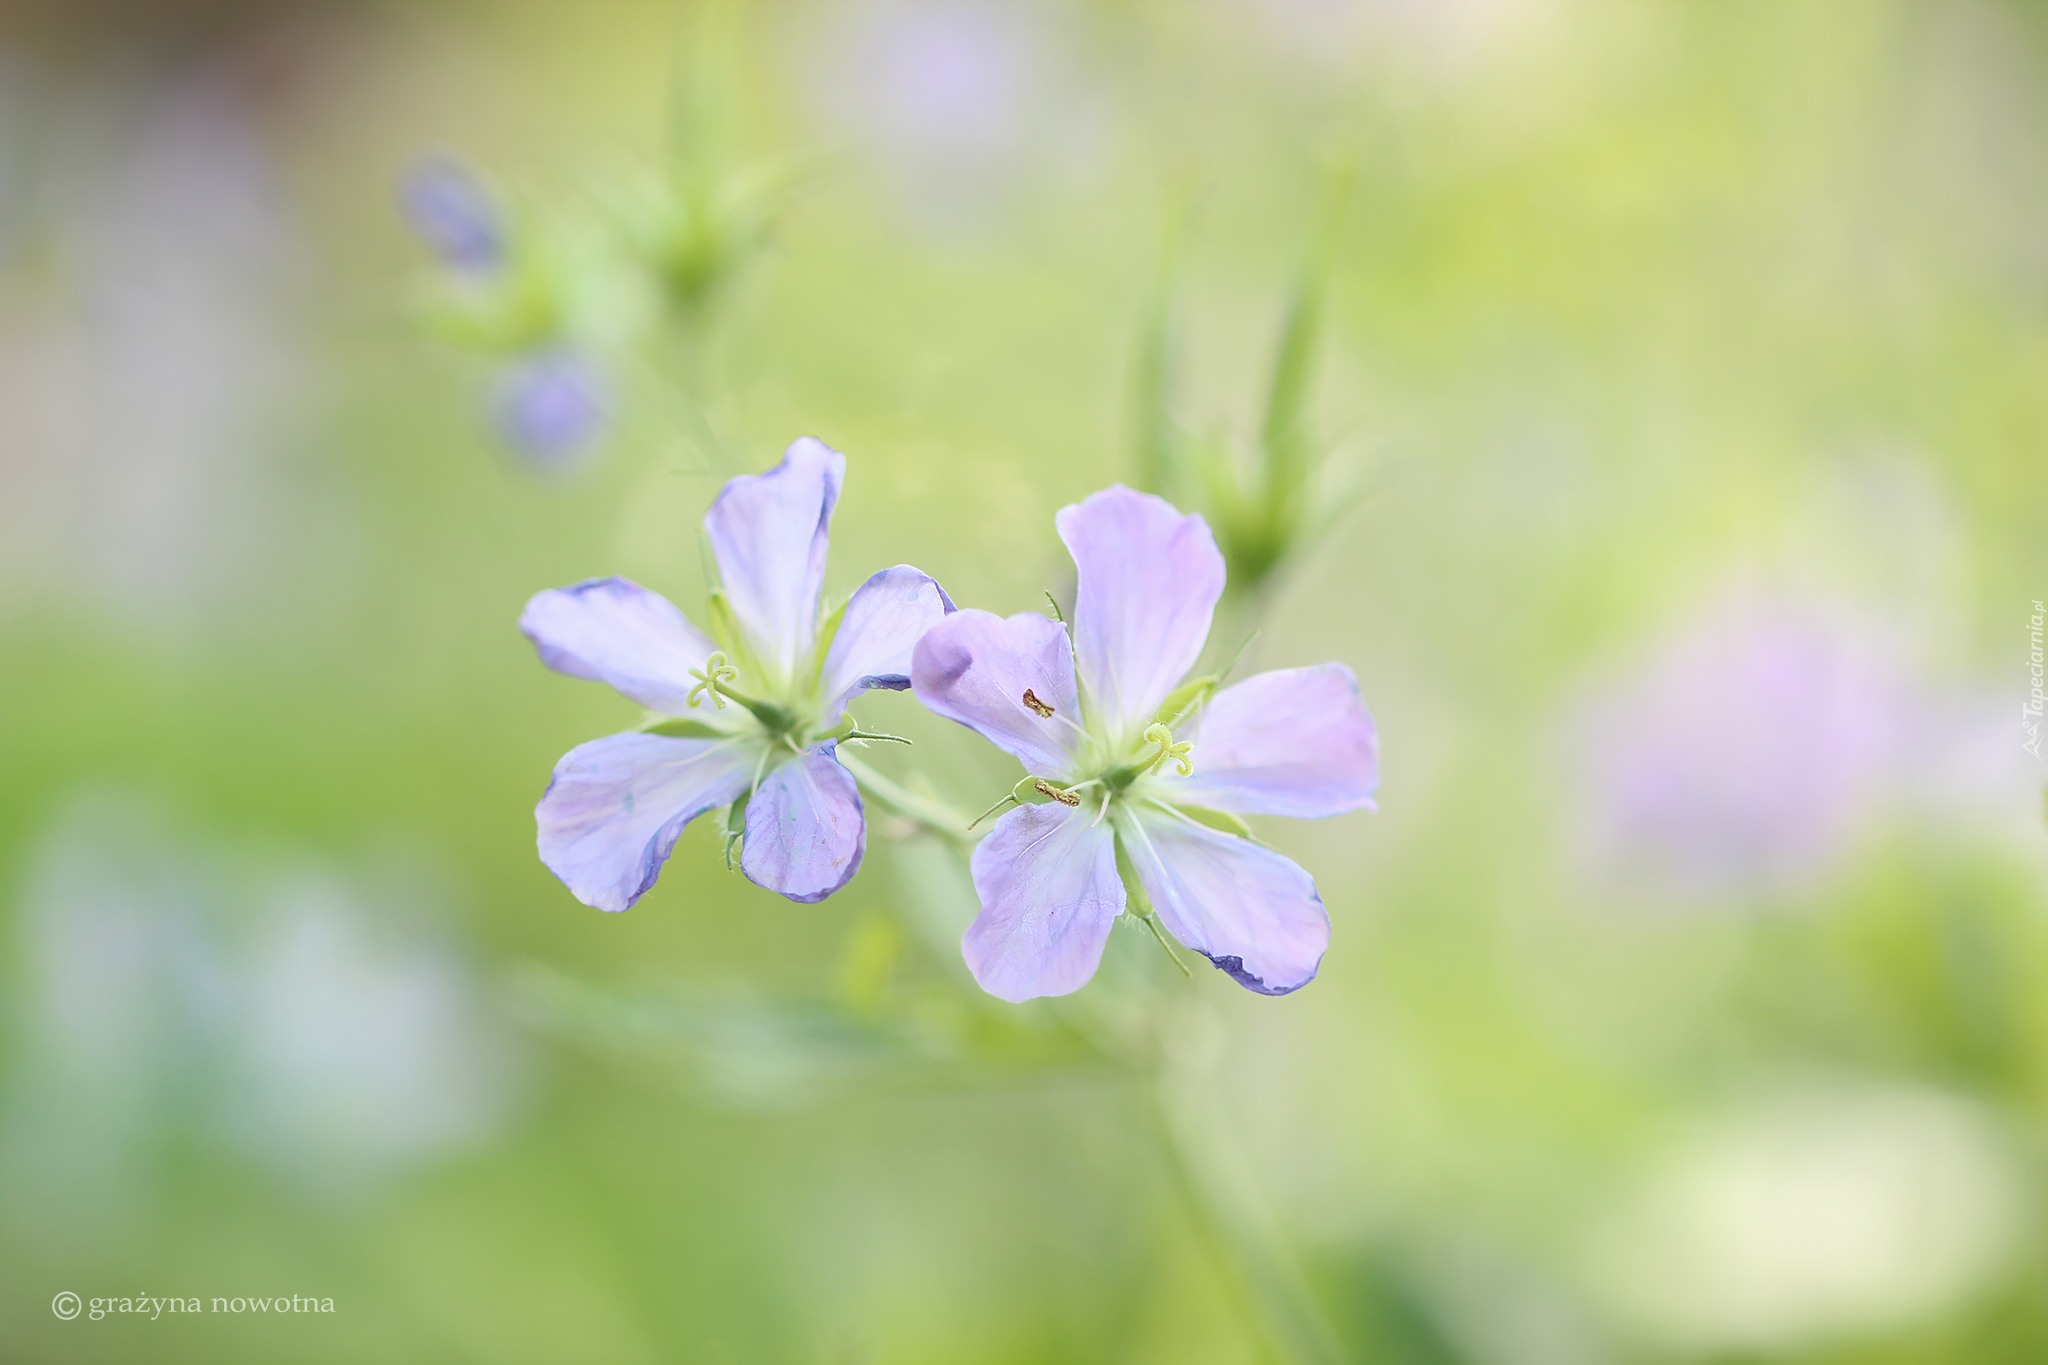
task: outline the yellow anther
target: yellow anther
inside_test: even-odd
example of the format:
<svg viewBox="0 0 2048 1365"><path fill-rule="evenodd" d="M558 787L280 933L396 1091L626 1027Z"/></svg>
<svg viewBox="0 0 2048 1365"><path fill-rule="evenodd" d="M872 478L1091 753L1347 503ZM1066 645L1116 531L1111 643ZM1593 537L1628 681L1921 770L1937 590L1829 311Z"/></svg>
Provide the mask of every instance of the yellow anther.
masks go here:
<svg viewBox="0 0 2048 1365"><path fill-rule="evenodd" d="M1180 775L1186 776L1192 773L1190 757L1193 746L1192 742L1175 742L1171 730L1163 724L1154 723L1144 731L1143 737L1146 742L1158 745L1160 751L1147 765L1147 772L1156 771L1170 761L1177 766Z"/></svg>
<svg viewBox="0 0 2048 1365"><path fill-rule="evenodd" d="M707 695L717 709L725 709L726 702L720 691L721 684L728 683L739 676L738 670L729 665L723 652L714 652L708 657L704 670L690 670L690 676L699 680L686 696L686 705L694 706L700 693Z"/></svg>

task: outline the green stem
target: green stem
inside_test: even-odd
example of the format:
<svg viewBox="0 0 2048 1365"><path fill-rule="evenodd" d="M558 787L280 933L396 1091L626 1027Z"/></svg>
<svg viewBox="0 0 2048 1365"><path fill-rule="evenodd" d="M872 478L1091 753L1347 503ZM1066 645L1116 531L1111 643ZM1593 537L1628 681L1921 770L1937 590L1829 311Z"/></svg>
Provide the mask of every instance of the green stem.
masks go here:
<svg viewBox="0 0 2048 1365"><path fill-rule="evenodd" d="M1170 1075L1163 1067L1150 1076L1145 1097L1148 1117L1174 1191L1223 1269L1232 1280L1275 1357L1291 1365L1348 1365L1349 1357L1309 1287L1299 1265L1268 1218L1259 1216L1241 1181L1229 1180L1215 1142L1203 1140L1210 1125L1195 1124L1172 1095Z"/></svg>
<svg viewBox="0 0 2048 1365"><path fill-rule="evenodd" d="M1175 1097L1175 1075L1160 1048L1140 1048L1150 1056L1143 1062L1115 1039L1113 1029L1096 1041L1103 1054L1137 1068L1148 1125L1175 1193L1221 1269L1233 1283L1274 1357L1288 1365L1348 1365L1348 1356L1314 1296L1298 1264L1269 1217L1262 1215L1244 1180L1232 1178L1215 1122L1198 1122ZM866 793L897 815L944 839L954 856L961 857L978 842L967 830L967 817L940 800L910 790L840 750L839 759ZM954 925L939 933L949 948Z"/></svg>
<svg viewBox="0 0 2048 1365"><path fill-rule="evenodd" d="M841 749L837 754L838 760L855 778L862 790L899 816L932 833L963 845L971 845L977 841L968 831L968 818L941 801L915 792L887 778Z"/></svg>

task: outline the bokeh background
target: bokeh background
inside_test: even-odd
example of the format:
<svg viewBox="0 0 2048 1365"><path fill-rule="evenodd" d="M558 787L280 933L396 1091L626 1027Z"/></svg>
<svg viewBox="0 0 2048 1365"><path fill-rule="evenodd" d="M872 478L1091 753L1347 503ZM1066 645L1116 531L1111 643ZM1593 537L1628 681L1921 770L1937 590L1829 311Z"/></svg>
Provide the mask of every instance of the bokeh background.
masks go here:
<svg viewBox="0 0 2048 1365"><path fill-rule="evenodd" d="M2048 769L2023 746L2048 559L2048 21L2022 0L756 0L752 3L9 0L0 22L0 1352L19 1361L1244 1362L1286 1358L1229 1258L1199 1232L1143 1121L1142 1084L1075 1038L1130 1000L1166 996L1176 1058L1256 1222L1298 1267L1339 1359L1405 1365L2048 1360ZM534 590L620 572L695 607L706 584L695 523L718 483L814 433L850 455L828 589L912 561L964 603L1011 613L1069 588L1051 514L1111 480L1149 477L1213 512L1216 468L1256 450L1284 320L1306 300L1317 327L1300 426L1314 435L1313 514L1263 597L1257 663L1349 662L1384 732L1381 811L1260 831L1316 873L1336 928L1320 980L1287 999L1112 970L1068 1005L975 1001L942 950L973 909L943 848L878 814L862 876L824 904L792 905L724 871L711 833L692 830L654 892L624 916L581 908L535 860L531 809L561 752L638 719L608 691L545 672L513 625ZM467 165L526 274L471 278L408 230L401 185ZM979 810L1015 773L900 695L865 703L862 719L920 741L870 761ZM57 1294L317 1297L333 1314L53 1317Z"/></svg>

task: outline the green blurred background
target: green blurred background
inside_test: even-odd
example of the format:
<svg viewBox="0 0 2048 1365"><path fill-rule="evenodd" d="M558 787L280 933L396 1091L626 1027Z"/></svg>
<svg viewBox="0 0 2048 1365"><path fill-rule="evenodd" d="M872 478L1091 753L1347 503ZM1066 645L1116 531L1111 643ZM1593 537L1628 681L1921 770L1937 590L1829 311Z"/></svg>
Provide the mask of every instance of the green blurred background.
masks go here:
<svg viewBox="0 0 2048 1365"><path fill-rule="evenodd" d="M749 5L12 0L0 12L0 1354L21 1361L1230 1362L1280 1358L1241 1274L1199 1231L1147 1131L1143 1082L1084 1046L1089 1020L1160 998L1174 1061L1255 1224L1301 1269L1337 1356L1392 1365L2048 1360L2048 919L2040 760L2025 750L2031 625L2048 588L2048 19L2023 0L757 0ZM1316 873L1335 928L1320 980L1287 999L1111 969L1076 1004L977 1002L941 949L974 909L942 849L876 813L863 874L826 903L796 906L725 872L708 831L686 834L657 889L620 917L578 906L534 857L532 808L559 754L638 720L630 703L540 668L514 623L532 591L619 572L697 608L705 582L695 523L718 483L813 433L850 456L827 591L907 560L967 604L1013 613L1069 588L1053 511L1143 467L1146 356L1170 335L1177 451L1252 449L1289 300L1307 297L1322 324L1305 419L1320 459L1310 527L1267 594L1257 665L1349 662L1383 731L1381 812L1260 830ZM448 335L444 278L403 225L393 186L436 152L473 165L573 297L560 325L603 375L604 430L572 468L538 469L492 431L503 357ZM669 325L610 266L673 185L740 186L732 259ZM979 810L1015 779L1009 763L900 695L864 703L862 720L920 741L870 761ZM335 1312L56 1318L58 1291L91 1297L312 1295ZM1320 276L1304 272L1347 167L1351 191Z"/></svg>

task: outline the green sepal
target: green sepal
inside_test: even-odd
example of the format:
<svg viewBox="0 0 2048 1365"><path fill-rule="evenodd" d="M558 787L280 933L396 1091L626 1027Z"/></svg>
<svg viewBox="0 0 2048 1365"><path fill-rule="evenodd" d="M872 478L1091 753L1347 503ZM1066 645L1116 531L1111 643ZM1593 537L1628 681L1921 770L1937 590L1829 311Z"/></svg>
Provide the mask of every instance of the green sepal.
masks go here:
<svg viewBox="0 0 2048 1365"><path fill-rule="evenodd" d="M1127 851L1122 835L1118 834L1115 839L1115 857L1118 872L1126 892L1126 912L1141 918L1149 918L1153 912L1153 907Z"/></svg>
<svg viewBox="0 0 2048 1365"><path fill-rule="evenodd" d="M821 673L823 663L840 628L851 600L851 595L828 614L818 633L813 658L816 669Z"/></svg>
<svg viewBox="0 0 2048 1365"><path fill-rule="evenodd" d="M735 799L729 806L724 816L725 829L728 834L737 835L744 833L746 812L752 793L748 791Z"/></svg>
<svg viewBox="0 0 2048 1365"><path fill-rule="evenodd" d="M1200 824L1219 831L1255 841L1255 836L1249 825L1240 817L1231 813L1190 806L1174 806L1177 812Z"/></svg>
<svg viewBox="0 0 2048 1365"><path fill-rule="evenodd" d="M756 701L722 688L722 695L746 709L773 735L790 735L796 727L797 720L794 714L786 708L775 704Z"/></svg>
<svg viewBox="0 0 2048 1365"><path fill-rule="evenodd" d="M670 737L718 739L731 737L731 733L700 721L678 718L670 718L643 727L642 732Z"/></svg>
<svg viewBox="0 0 2048 1365"><path fill-rule="evenodd" d="M1220 682L1220 677L1212 675L1189 680L1169 694L1155 715L1157 723L1165 725L1170 729L1178 725L1207 701Z"/></svg>
<svg viewBox="0 0 2048 1365"><path fill-rule="evenodd" d="M735 799L723 815L723 851L724 859L728 872L734 869L734 848L745 840L746 812L752 793L748 791Z"/></svg>
<svg viewBox="0 0 2048 1365"><path fill-rule="evenodd" d="M1126 851L1123 838L1119 833L1115 841L1115 854L1119 875L1126 892L1126 911L1148 930L1168 959L1186 977L1192 977L1192 972L1166 936L1138 874Z"/></svg>
<svg viewBox="0 0 2048 1365"><path fill-rule="evenodd" d="M714 588L709 591L707 608L709 632L713 639L744 672L751 663L751 657L745 647L745 641L729 601L721 589Z"/></svg>

